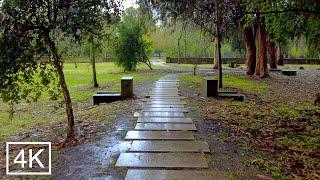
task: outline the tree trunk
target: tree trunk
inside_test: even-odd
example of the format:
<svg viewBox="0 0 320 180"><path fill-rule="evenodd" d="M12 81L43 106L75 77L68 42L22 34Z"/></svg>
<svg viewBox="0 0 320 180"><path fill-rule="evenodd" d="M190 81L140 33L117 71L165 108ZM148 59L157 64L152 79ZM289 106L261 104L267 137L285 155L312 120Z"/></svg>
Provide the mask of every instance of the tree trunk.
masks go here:
<svg viewBox="0 0 320 180"><path fill-rule="evenodd" d="M218 11L217 10L216 15L217 20L215 26L216 24L216 30L217 38L216 36L217 42L217 46L218 50L217 52L218 56L217 54L218 61L219 67L218 65L219 75L219 88L221 89L223 86L222 69L222 65L221 50L221 40L220 27L220 23L219 23L221 19L220 20L220 15Z"/></svg>
<svg viewBox="0 0 320 180"><path fill-rule="evenodd" d="M270 68L273 69L277 69L276 53L276 47L275 43L271 42L270 38L269 40L268 38L268 48L269 60Z"/></svg>
<svg viewBox="0 0 320 180"><path fill-rule="evenodd" d="M284 61L283 50L280 44L277 44L276 47L276 60L279 66L280 66L284 65Z"/></svg>
<svg viewBox="0 0 320 180"><path fill-rule="evenodd" d="M92 67L93 79L93 87L99 87L97 80L96 71L96 66L95 62L96 58L96 46L94 42L94 38L92 37L90 37L91 51L91 63Z"/></svg>
<svg viewBox="0 0 320 180"><path fill-rule="evenodd" d="M145 64L150 68L148 69L153 70L150 60L149 58L146 63L145 61Z"/></svg>
<svg viewBox="0 0 320 180"><path fill-rule="evenodd" d="M256 49L254 33L253 28L249 27L243 27L243 25L241 25L242 27L242 31L245 45L246 49L246 61L247 71L247 75L253 75L255 71L256 67Z"/></svg>
<svg viewBox="0 0 320 180"><path fill-rule="evenodd" d="M181 53L180 44L180 37L178 40L178 64L180 64Z"/></svg>
<svg viewBox="0 0 320 180"><path fill-rule="evenodd" d="M219 52L218 47L218 40L219 39L215 38L215 53L214 62L213 69L218 69L219 65L219 64L218 57L219 59L218 54L218 50Z"/></svg>
<svg viewBox="0 0 320 180"><path fill-rule="evenodd" d="M68 125L67 140L71 140L75 138L74 125L74 119L72 103L70 95L65 79L62 62L60 56L58 55L58 51L55 45L55 44L50 37L49 32L45 32L46 44L48 45L53 56L53 62L59 77L59 83L63 92L66 108L67 117L68 119Z"/></svg>
<svg viewBox="0 0 320 180"><path fill-rule="evenodd" d="M258 21L258 23L255 37L256 39L257 54L256 57L257 62L256 63L255 75L261 77L266 77L268 76L267 59L267 40L266 42L267 36L264 24L261 18L260 19L258 14L259 23Z"/></svg>

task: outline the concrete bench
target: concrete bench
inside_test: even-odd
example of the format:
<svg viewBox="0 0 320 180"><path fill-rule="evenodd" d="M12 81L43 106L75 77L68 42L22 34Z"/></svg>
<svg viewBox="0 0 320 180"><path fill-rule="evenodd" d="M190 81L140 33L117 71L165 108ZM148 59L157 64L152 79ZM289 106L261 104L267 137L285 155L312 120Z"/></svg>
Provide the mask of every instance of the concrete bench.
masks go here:
<svg viewBox="0 0 320 180"><path fill-rule="evenodd" d="M282 70L282 74L288 76L296 76L297 74L297 72L292 70Z"/></svg>
<svg viewBox="0 0 320 180"><path fill-rule="evenodd" d="M133 96L133 78L131 77L123 77L121 80L121 92L116 92L100 91L93 95L93 103L94 105L98 105L101 103L109 103L117 101L126 99L134 97Z"/></svg>
<svg viewBox="0 0 320 180"><path fill-rule="evenodd" d="M239 101L244 101L245 97L243 94L226 93L219 93L218 96L218 98L229 99L233 99Z"/></svg>
<svg viewBox="0 0 320 180"><path fill-rule="evenodd" d="M99 105L101 103L109 103L121 100L121 94L119 93L106 93L104 94L97 94L93 95L93 104L95 105Z"/></svg>

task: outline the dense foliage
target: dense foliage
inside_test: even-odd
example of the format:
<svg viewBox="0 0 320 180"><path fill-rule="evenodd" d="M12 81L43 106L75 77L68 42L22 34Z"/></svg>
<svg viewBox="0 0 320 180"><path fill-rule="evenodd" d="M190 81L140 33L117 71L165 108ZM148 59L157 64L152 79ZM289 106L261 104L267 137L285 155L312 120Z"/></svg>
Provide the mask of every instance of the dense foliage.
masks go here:
<svg viewBox="0 0 320 180"><path fill-rule="evenodd" d="M138 9L129 8L124 14L122 22L119 24L118 29L116 36L116 45L115 49L116 61L117 65L124 68L125 71L130 71L135 70L138 63L141 62L147 64L151 68L151 64L149 58L152 52L152 48L151 43L146 41L145 36L147 33L147 29L146 25L145 20L142 20L143 16Z"/></svg>
<svg viewBox="0 0 320 180"><path fill-rule="evenodd" d="M63 63L58 49L56 43L57 37L68 38L75 42L79 42L84 33L93 34L97 34L102 27L103 17L110 17L110 14L119 14L118 3L114 1L93 1L89 0L63 1L48 0L48 1L31 0L27 1L13 0L5 0L2 4L0 15L1 19L0 28L0 84L0 91L1 97L5 100L19 100L36 91L37 97L42 92L38 85L40 84L47 86L53 78L53 73L57 74L59 85L63 93L68 119L68 139L74 138L74 121L72 104L68 88L65 79L63 71ZM38 59L44 56L52 56L47 63L38 63ZM40 73L40 81L34 77L35 73Z"/></svg>

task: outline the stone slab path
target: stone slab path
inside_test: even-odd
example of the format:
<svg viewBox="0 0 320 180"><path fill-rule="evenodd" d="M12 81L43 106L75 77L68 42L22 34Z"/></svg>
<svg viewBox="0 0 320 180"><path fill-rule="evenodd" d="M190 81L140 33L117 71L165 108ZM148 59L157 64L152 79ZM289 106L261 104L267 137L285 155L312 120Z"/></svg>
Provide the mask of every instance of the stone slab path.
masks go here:
<svg viewBox="0 0 320 180"><path fill-rule="evenodd" d="M226 180L228 179L223 173L214 171L208 171L188 170L145 170L129 169L127 173L126 180L136 180L145 179L152 180L165 180L169 179L180 180Z"/></svg>
<svg viewBox="0 0 320 180"><path fill-rule="evenodd" d="M162 79L155 82L153 87L141 104L141 111L134 113L134 117L138 118L135 129L127 132L125 139L133 141L130 148L127 152L121 153L116 163L116 167L124 167L129 168L126 178L127 180L136 179L142 180L157 179L164 179L168 180L179 179L201 180L212 179L226 179L225 175L208 169L209 167L204 154L210 152L208 144L203 141L196 141L193 132L197 130L193 121L188 115L188 109L184 106L186 105L185 98L179 95L179 80Z"/></svg>
<svg viewBox="0 0 320 180"><path fill-rule="evenodd" d="M130 149L130 152L210 152L209 148L207 143L202 141L133 141L132 145Z"/></svg>
<svg viewBox="0 0 320 180"><path fill-rule="evenodd" d="M189 124L193 123L193 120L190 118L169 118L153 117L139 117L137 122L140 123L182 123L180 124L185 123Z"/></svg>
<svg viewBox="0 0 320 180"><path fill-rule="evenodd" d="M167 131L128 131L128 132L125 138L127 140L194 140L194 136L192 132L186 131L171 131L173 132Z"/></svg>
<svg viewBox="0 0 320 180"><path fill-rule="evenodd" d="M197 130L194 124L189 124L171 123L155 123L151 122L153 123L137 123L135 127L135 130L143 130L166 131L195 131Z"/></svg>

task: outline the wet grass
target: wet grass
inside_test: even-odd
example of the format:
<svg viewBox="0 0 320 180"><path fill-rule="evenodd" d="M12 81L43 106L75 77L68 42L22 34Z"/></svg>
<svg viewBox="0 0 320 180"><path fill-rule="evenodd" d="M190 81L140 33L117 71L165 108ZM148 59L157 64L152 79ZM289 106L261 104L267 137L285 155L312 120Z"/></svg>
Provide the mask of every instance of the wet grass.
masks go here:
<svg viewBox="0 0 320 180"><path fill-rule="evenodd" d="M92 82L92 73L90 63L77 63L77 69L74 63L66 63L64 66L64 70L71 97L73 102L74 111L76 119L89 119L93 121L110 121L106 115L106 109L102 109L98 107L94 108L90 108L92 105L92 95L97 91L103 90L104 91L120 91L120 79L124 76L132 76L134 79L134 86L138 86L147 82L151 82L164 75L163 73L157 70L150 71L146 65L139 65L137 70L133 72L125 72L112 63L97 63L97 77L100 87L98 88L93 88L91 84ZM56 101L49 100L48 93L44 92L42 97L36 102L26 103L27 102L22 102L14 106L14 114L12 119L9 118L9 113L10 107L7 103L0 102L0 142L5 141L7 136L20 132L26 131L33 128L42 126L49 127L53 124L62 123L66 121L64 106L61 98ZM113 108L113 103L108 110L110 112L115 112L117 107Z"/></svg>
<svg viewBox="0 0 320 180"><path fill-rule="evenodd" d="M267 91L270 87L268 84L259 82L257 80L241 75L236 75L238 76L232 75L224 75L223 78L223 83L225 88L233 88L242 90L250 92L256 91L260 91L262 92ZM184 83L191 85L193 84L199 88L202 82L203 77L204 77L208 76L204 74L193 76L195 75L186 75L181 77L180 80ZM218 79L218 75L210 75L210 77L215 78L213 79Z"/></svg>

